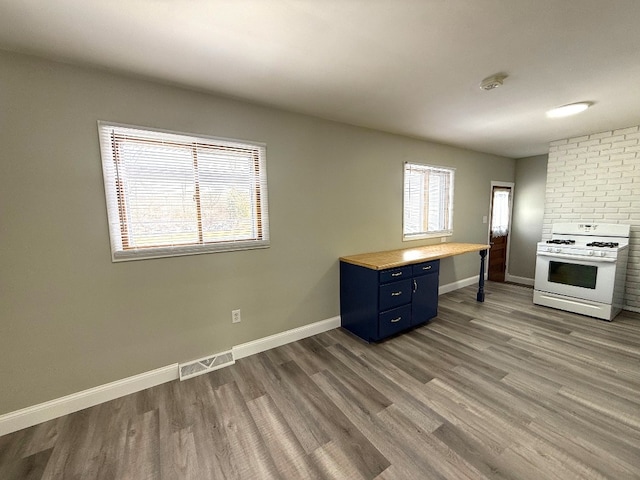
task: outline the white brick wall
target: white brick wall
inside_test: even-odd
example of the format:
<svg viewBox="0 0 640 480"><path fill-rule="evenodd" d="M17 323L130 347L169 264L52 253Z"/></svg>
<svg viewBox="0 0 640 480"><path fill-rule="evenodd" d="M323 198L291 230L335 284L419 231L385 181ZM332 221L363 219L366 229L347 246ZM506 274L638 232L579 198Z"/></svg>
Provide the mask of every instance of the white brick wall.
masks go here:
<svg viewBox="0 0 640 480"><path fill-rule="evenodd" d="M551 142L549 152L543 228L543 240L551 237L551 224L558 222L573 222L577 221L631 224L631 234L625 300L626 308L640 312L640 126L626 128Z"/></svg>

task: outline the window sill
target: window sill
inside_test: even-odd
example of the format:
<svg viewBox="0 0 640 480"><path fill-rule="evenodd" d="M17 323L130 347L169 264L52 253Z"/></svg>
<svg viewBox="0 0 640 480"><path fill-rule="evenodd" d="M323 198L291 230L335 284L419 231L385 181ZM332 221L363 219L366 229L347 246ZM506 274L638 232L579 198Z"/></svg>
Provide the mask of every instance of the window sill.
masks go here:
<svg viewBox="0 0 640 480"><path fill-rule="evenodd" d="M435 232L433 233L423 234L407 235L403 235L402 241L405 242L419 240L430 239L450 237L453 235L453 232Z"/></svg>
<svg viewBox="0 0 640 480"><path fill-rule="evenodd" d="M161 258L204 254L270 248L270 243L267 239L266 241L236 242L230 242L226 244L222 244L203 246L199 245L197 246L175 247L157 248L141 249L112 252L112 262L116 263L129 261Z"/></svg>

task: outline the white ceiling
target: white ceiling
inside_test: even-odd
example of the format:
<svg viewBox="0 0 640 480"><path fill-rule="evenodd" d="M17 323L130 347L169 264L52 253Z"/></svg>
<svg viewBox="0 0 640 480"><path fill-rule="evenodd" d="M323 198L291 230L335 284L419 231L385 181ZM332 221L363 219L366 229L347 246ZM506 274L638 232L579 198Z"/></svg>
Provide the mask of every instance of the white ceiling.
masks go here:
<svg viewBox="0 0 640 480"><path fill-rule="evenodd" d="M0 49L29 53L73 63L91 65L205 91L236 97L302 113L516 158L547 153L548 141L640 124L640 0L0 0ZM586 113L563 119L547 119L543 113L551 107L583 100L596 102ZM503 87L489 92L479 89L480 80L499 71L509 75Z"/></svg>

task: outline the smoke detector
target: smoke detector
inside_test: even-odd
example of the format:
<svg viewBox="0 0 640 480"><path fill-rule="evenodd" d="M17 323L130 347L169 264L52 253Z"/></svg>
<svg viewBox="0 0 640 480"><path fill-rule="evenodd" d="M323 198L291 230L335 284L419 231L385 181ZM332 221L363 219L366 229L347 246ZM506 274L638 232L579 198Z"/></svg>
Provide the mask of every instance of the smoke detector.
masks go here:
<svg viewBox="0 0 640 480"><path fill-rule="evenodd" d="M480 88L487 91L492 90L499 87L503 85L503 81L507 78L507 74L497 74L486 78L482 80L480 84Z"/></svg>

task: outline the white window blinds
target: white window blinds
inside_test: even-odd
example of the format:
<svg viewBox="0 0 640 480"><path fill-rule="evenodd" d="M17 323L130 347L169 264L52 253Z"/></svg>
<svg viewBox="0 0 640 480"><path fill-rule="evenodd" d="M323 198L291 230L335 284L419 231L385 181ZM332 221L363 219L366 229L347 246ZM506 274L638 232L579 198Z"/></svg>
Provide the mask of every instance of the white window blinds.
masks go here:
<svg viewBox="0 0 640 480"><path fill-rule="evenodd" d="M408 240L434 236L452 235L453 208L454 170L449 168L408 163L404 165L404 197L403 220L403 239Z"/></svg>
<svg viewBox="0 0 640 480"><path fill-rule="evenodd" d="M103 122L98 122L113 261L268 247L269 243L266 168L266 147L261 144L161 131Z"/></svg>

